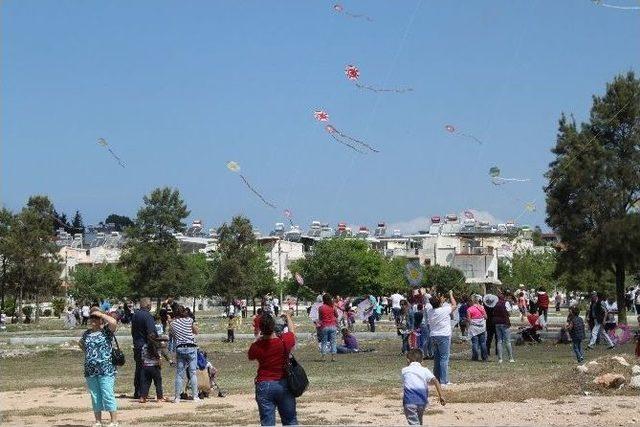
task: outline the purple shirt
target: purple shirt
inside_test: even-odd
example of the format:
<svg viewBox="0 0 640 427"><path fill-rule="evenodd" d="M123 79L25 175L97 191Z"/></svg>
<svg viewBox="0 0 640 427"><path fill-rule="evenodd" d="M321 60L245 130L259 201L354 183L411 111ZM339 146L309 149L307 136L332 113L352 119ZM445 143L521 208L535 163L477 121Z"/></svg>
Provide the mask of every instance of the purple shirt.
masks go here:
<svg viewBox="0 0 640 427"><path fill-rule="evenodd" d="M357 340L355 336L351 334L350 334L343 338L344 343L346 347L353 350L357 350L358 348L358 344Z"/></svg>

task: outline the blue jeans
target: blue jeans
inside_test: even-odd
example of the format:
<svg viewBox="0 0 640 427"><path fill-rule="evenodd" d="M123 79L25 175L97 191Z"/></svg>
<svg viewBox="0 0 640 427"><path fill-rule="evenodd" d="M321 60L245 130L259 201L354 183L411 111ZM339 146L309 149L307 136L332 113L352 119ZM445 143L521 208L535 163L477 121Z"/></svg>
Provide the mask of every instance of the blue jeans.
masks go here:
<svg viewBox="0 0 640 427"><path fill-rule="evenodd" d="M510 333L509 327L503 324L495 324L496 331L497 349L497 355L499 360L502 360L503 352L503 346L506 347L509 359L513 359L513 351L511 342Z"/></svg>
<svg viewBox="0 0 640 427"><path fill-rule="evenodd" d="M296 413L296 402L295 398L289 391L286 379L282 379L278 381L264 381L260 382L255 385L255 398L258 405L261 426L275 426L275 409L277 409L280 416L282 425L298 425Z"/></svg>
<svg viewBox="0 0 640 427"><path fill-rule="evenodd" d="M335 354L337 353L337 347L336 340L337 328L334 326L330 326L322 328L322 340L321 353L324 354L328 353Z"/></svg>
<svg viewBox="0 0 640 427"><path fill-rule="evenodd" d="M179 398L180 394L184 391L183 376L188 368L190 379L191 391L194 398L198 398L198 389L196 372L197 366L197 347L180 347L176 349L176 366L175 389L175 397Z"/></svg>
<svg viewBox="0 0 640 427"><path fill-rule="evenodd" d="M477 362L480 358L484 361L488 360L487 341L486 343L487 336L486 331L482 333L471 337L472 351L472 360Z"/></svg>
<svg viewBox="0 0 640 427"><path fill-rule="evenodd" d="M429 357L429 358L433 357L432 342L431 344L430 329L428 324L422 324L420 328L420 346L423 351L424 356Z"/></svg>
<svg viewBox="0 0 640 427"><path fill-rule="evenodd" d="M577 340L572 340L572 348L576 356L578 363L582 363L584 360L584 354L582 348L582 340L580 339L575 339Z"/></svg>
<svg viewBox="0 0 640 427"><path fill-rule="evenodd" d="M432 346L433 344L434 360L434 367L433 372L435 377L438 379L441 384L448 384L448 366L450 351L450 346L451 336L431 336Z"/></svg>
<svg viewBox="0 0 640 427"><path fill-rule="evenodd" d="M86 381L90 394L94 413L103 411L114 412L117 410L117 405L114 390L115 376L104 375L98 376L86 377Z"/></svg>
<svg viewBox="0 0 640 427"><path fill-rule="evenodd" d="M357 352L355 350L342 345L338 345L337 348L337 353L340 354L345 354Z"/></svg>

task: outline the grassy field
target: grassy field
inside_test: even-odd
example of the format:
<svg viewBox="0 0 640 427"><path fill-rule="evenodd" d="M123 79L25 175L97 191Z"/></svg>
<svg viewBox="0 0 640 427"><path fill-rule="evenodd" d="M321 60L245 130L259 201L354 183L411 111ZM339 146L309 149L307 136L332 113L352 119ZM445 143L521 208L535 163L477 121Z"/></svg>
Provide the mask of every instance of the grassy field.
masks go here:
<svg viewBox="0 0 640 427"><path fill-rule="evenodd" d="M400 353L400 340L368 341L362 345L376 351L360 354L340 355L335 363L321 361L314 341L300 342L295 354L307 371L311 384L309 392L299 404L303 424L347 423L348 417L333 410L323 409L323 405L336 405L369 412L373 415L397 411L401 394L399 371L407 363ZM501 402L522 402L528 399L541 399L561 403L569 396L582 395L584 385L577 381L574 368L576 363L569 346L544 343L540 345L515 347L516 364L498 364L494 361L486 363L471 362L467 357L468 343L457 343L453 346L449 380L456 384L447 393L448 403L481 404ZM20 396L32 390L52 390L51 394L66 394L73 402L70 406L60 407L47 400L23 407L16 407L0 412L2 421L20 422L25 419L36 420L35 424L64 416L90 418L83 374L83 352L55 347L28 357L0 359L0 390L3 396ZM209 342L201 344L220 373L219 384L230 393L226 399L212 398L196 408L171 415L170 420L175 424L186 425L206 422L213 424L255 424L257 415L252 396L256 364L247 360L248 340L234 343ZM130 414L129 422L162 423L167 421L166 414L155 411L166 411L168 407L154 404L144 407L136 406L128 401L120 410ZM133 359L131 348L126 348L127 363L119 370L115 394L132 395ZM174 369L166 365L163 369L163 382L167 396L173 396ZM603 346L588 354L588 360L607 354L632 353L631 343L608 353ZM633 391L626 388L610 392L619 396L633 395ZM229 405L234 399L241 399L244 410ZM367 401L383 402L377 405L362 406ZM425 365L432 369L432 361L426 361ZM434 408L435 415L444 410Z"/></svg>

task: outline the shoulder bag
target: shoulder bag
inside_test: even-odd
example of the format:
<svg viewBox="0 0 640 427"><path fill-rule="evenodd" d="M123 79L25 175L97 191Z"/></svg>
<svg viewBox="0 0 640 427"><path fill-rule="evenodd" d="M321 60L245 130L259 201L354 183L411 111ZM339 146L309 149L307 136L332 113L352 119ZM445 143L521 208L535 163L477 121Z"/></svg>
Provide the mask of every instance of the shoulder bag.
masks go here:
<svg viewBox="0 0 640 427"><path fill-rule="evenodd" d="M289 390L294 397L299 397L307 390L309 383L308 378L304 369L297 361L294 356L287 353L286 348L283 341L281 340L283 344L283 351L285 360L284 365L284 370L286 377Z"/></svg>

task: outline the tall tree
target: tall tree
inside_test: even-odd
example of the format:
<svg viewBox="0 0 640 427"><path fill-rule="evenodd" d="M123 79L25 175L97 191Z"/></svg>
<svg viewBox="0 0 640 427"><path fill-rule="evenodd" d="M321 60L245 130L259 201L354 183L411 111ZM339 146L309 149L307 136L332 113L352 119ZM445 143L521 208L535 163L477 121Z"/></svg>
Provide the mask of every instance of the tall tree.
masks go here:
<svg viewBox="0 0 640 427"><path fill-rule="evenodd" d="M14 285L13 289L17 297L19 315L21 315L21 307L24 297L34 297L37 308L41 299L55 293L59 288L59 276L61 269L58 254L59 250L53 240L53 217L54 209L52 204L46 196L31 196L26 205L14 218L11 222L9 231L5 241L12 263L11 280ZM39 317L39 310L36 310L36 322Z"/></svg>
<svg viewBox="0 0 640 427"><path fill-rule="evenodd" d="M261 296L267 293L275 291L275 277L267 258L266 250L257 243L250 220L241 216L232 217L231 223L224 223L218 230L218 248L213 257L213 279L209 286L210 293L223 296L229 300L236 297L248 296L252 297Z"/></svg>
<svg viewBox="0 0 640 427"><path fill-rule="evenodd" d="M14 218L13 213L5 208L1 208L0 211L0 270L1 277L0 288L0 305L1 309L5 309L5 298L9 273L12 261L11 246L9 243L9 235Z"/></svg>
<svg viewBox="0 0 640 427"><path fill-rule="evenodd" d="M143 206L139 209L134 226L127 229L128 243L124 249L121 261L124 267L128 270L132 283L132 290L135 296L149 296L159 298L163 296L179 296L186 280L188 271L185 259L180 253L179 243L172 233L177 232L183 232L185 228L184 219L190 214L178 190L165 187L156 189L143 198Z"/></svg>
<svg viewBox="0 0 640 427"><path fill-rule="evenodd" d="M85 229L82 217L79 211L80 210L76 210L74 217L74 218L71 225L75 233L84 233Z"/></svg>
<svg viewBox="0 0 640 427"><path fill-rule="evenodd" d="M96 301L107 298L120 300L129 297L131 292L130 281L126 271L118 265L112 264L105 264L97 266L79 266L72 272L71 277L72 287L69 288L69 292L76 300L85 301Z"/></svg>
<svg viewBox="0 0 640 427"><path fill-rule="evenodd" d="M575 121L562 115L560 119L556 145L552 151L556 157L545 176L550 180L545 190L547 197L547 222L560 236L565 247L559 259L559 272L575 273L591 269L598 273L609 269L615 276L617 301L619 308L625 306L625 279L627 270L632 271L640 264L640 215L635 207L640 197L640 82L631 71L626 75L619 75L608 85L604 96L594 96L589 122L578 127ZM620 310L619 322L626 322L626 310Z"/></svg>

